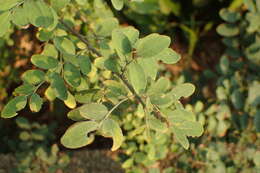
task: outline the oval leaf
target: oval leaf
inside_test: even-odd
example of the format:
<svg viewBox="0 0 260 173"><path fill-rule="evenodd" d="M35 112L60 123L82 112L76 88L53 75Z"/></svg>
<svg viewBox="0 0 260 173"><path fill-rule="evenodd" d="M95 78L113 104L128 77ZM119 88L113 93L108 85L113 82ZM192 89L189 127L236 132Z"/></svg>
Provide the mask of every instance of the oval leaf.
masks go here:
<svg viewBox="0 0 260 173"><path fill-rule="evenodd" d="M64 68L64 78L69 85L76 88L77 87L80 85L81 81L81 76L80 72L77 67L76 67L70 63L65 63Z"/></svg>
<svg viewBox="0 0 260 173"><path fill-rule="evenodd" d="M45 73L43 71L39 70L30 70L26 71L25 73L23 73L22 77L21 77L23 81L28 83L34 85L41 83L43 80L44 82L45 77Z"/></svg>
<svg viewBox="0 0 260 173"><path fill-rule="evenodd" d="M87 145L90 143L91 139L87 134L98 129L98 123L91 121L85 121L83 122L79 122L74 124L67 129L65 133L62 137L61 140L61 144L68 148L69 148L73 149L82 147Z"/></svg>
<svg viewBox="0 0 260 173"><path fill-rule="evenodd" d="M171 42L171 41L170 37L162 35L156 34L151 34L147 36L137 41L139 42L135 43L137 44L137 55L143 58L147 58L156 56L158 54L165 49L168 48Z"/></svg>
<svg viewBox="0 0 260 173"><path fill-rule="evenodd" d="M111 119L105 119L103 123L101 129L102 129L102 133L103 133L113 138L113 145L111 150L114 151L116 150L121 146L124 139L121 128L120 128L119 124L115 121Z"/></svg>
<svg viewBox="0 0 260 173"><path fill-rule="evenodd" d="M43 69L50 69L54 68L58 66L58 60L54 58L48 56L40 55L33 55L31 59L31 62L36 66Z"/></svg>
<svg viewBox="0 0 260 173"><path fill-rule="evenodd" d="M20 96L16 97L8 102L3 109L2 114L1 112L1 117L4 118L11 118L16 116L18 111L19 111L25 108L27 101L27 97L25 96Z"/></svg>
<svg viewBox="0 0 260 173"><path fill-rule="evenodd" d="M80 107L80 114L84 117L88 119L94 120L98 121L103 119L106 115L108 112L107 108L102 104L94 103L89 103L91 104L86 104Z"/></svg>
<svg viewBox="0 0 260 173"><path fill-rule="evenodd" d="M69 55L75 55L75 46L73 42L65 37L55 37L54 40L54 44L58 50L64 54Z"/></svg>
<svg viewBox="0 0 260 173"><path fill-rule="evenodd" d="M144 91L146 87L147 83L147 81L145 73L142 67L138 64L134 62L132 62L128 67L128 74L129 80L136 92L139 93Z"/></svg>
<svg viewBox="0 0 260 173"><path fill-rule="evenodd" d="M33 93L31 97L29 103L30 110L33 112L39 112L41 108L43 103L43 99L36 93Z"/></svg>

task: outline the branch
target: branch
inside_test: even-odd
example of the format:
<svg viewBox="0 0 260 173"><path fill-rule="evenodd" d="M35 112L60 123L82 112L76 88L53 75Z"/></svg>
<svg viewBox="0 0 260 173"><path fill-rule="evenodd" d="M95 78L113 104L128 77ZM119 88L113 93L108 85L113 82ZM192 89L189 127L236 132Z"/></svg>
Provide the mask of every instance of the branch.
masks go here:
<svg viewBox="0 0 260 173"><path fill-rule="evenodd" d="M72 34L75 36L84 43L85 43L85 44L90 51L95 54L99 57L101 57L102 56L100 52L92 46L88 40L82 35L77 32L61 19L59 20L62 25ZM138 103L139 101L142 105L144 109L146 106L144 102L141 98L135 91L134 89L128 82L124 77L124 76L119 73L112 73L114 74L125 84L130 91L135 97L138 101Z"/></svg>
<svg viewBox="0 0 260 173"><path fill-rule="evenodd" d="M94 48L86 38L82 35L78 33L74 30L66 23L61 19L59 19L59 21L69 32L75 36L84 43L85 43L85 44L90 51L95 54L99 57L103 56L100 54L102 53L99 53L97 49Z"/></svg>
<svg viewBox="0 0 260 173"><path fill-rule="evenodd" d="M138 95L134 89L128 82L124 77L124 76L119 73L114 72L113 74L115 74L119 79L120 77L120 79L127 87L130 91L142 105L144 109L145 107L146 109L146 105L139 95Z"/></svg>
<svg viewBox="0 0 260 173"><path fill-rule="evenodd" d="M61 19L60 18L60 23L72 34L75 36L85 44L90 51L99 57L102 57L101 53L91 45L89 41L82 35L77 32ZM113 72L126 86L135 97L138 102L142 105L144 109L146 108L146 104L145 103L142 99L136 92L132 86L125 78L122 74L115 72ZM158 110L154 109L155 116L165 122L167 122L166 120L161 114Z"/></svg>

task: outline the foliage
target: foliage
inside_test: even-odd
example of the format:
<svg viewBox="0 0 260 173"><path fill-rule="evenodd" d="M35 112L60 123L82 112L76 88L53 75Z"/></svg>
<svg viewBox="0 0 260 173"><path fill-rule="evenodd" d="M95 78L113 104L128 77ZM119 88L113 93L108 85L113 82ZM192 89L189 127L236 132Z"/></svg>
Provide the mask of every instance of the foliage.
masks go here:
<svg viewBox="0 0 260 173"><path fill-rule="evenodd" d="M2 137L3 141L7 141L4 145L3 143L1 149L9 150L14 153L15 157L15 167L12 168L12 172L18 173L31 172L29 173L44 172L55 172L59 169L65 168L69 164L69 159L68 155L60 153L57 144L53 144L50 148L49 146L51 142L55 139L55 135L53 133L56 128L55 124L51 124L47 126L46 124L41 125L41 124L35 122L31 123L25 117L19 117L15 119L16 124L16 128L17 133L14 134L17 139L9 140L10 136L3 134ZM5 126L1 124L0 129L4 130Z"/></svg>
<svg viewBox="0 0 260 173"><path fill-rule="evenodd" d="M52 172L65 168L70 160L61 152L53 140L62 131L63 135L59 141L66 147L73 149L83 147L99 140L94 140L98 136L112 138L113 142L111 149L122 166L128 173L153 172L171 173L176 172L256 172L260 171L259 160L259 75L259 33L260 29L259 18L259 0L235 0L231 1L215 0L208 1L204 0L183 1L179 0L136 0L132 1L122 0L14 0L8 1L0 0L0 25L5 27L0 27L0 106L1 112L0 133L5 142L0 152L14 152L18 162L16 172ZM198 71L186 70L182 66L182 62L176 65L180 60L180 55L172 49L171 40L177 37L185 37L189 43L188 54L192 55L199 42L209 31L214 34L214 25L218 25L216 31L221 39L225 50L217 65L211 62L211 68ZM37 39L33 43L39 43L40 47L38 51L34 50L20 58L16 56L17 52L10 48L16 47L15 38L19 32L33 31ZM53 108L61 114L67 111L63 104L68 108L67 121L51 115L42 117L58 123L62 128L57 129L50 124L35 123L35 118L26 119L21 115L30 110L33 116L38 117L44 110L48 115ZM29 58L31 60L22 68L14 67L11 62ZM181 67L182 74L173 77L168 69ZM10 127L15 127L14 121L6 119L18 116L15 121L18 127L15 134ZM188 59L188 65L192 67L194 60ZM202 50L201 54L208 51L218 54L213 50ZM73 122L64 134L65 127ZM197 86L196 93L189 98L196 90L192 82ZM206 61L194 55L200 61ZM48 104L50 109L45 110Z"/></svg>
<svg viewBox="0 0 260 173"><path fill-rule="evenodd" d="M219 105L229 113L225 116L233 119L232 123L238 128L242 130L247 128L251 121L255 126L255 130L259 133L259 107L260 103L259 100L260 96L258 91L260 86L259 79L259 73L260 61L259 57L260 49L260 39L259 35L260 29L259 21L254 19L259 15L260 8L256 1L245 1L244 7L248 8L244 11L228 9L222 9L220 12L220 16L226 22L217 26L217 32L224 37L222 41L227 47L223 56L221 57L219 67L219 74L222 76L217 80L218 86L216 92ZM226 124L224 124L226 131L230 125Z"/></svg>
<svg viewBox="0 0 260 173"><path fill-rule="evenodd" d="M42 53L33 55L30 62L39 69L26 71L22 76L23 84L16 88L13 93L15 97L8 102L3 109L1 114L2 118L13 118L28 104L31 112L40 112L44 99L37 92L46 82L48 86L45 91L45 96L50 102L57 98L63 101L67 107L73 109L67 116L79 122L73 124L65 133L61 139L61 143L68 148L78 148L88 145L93 141L95 132L103 136L113 138L112 151L117 150L123 143L123 133L117 121L109 117L119 105L129 100L128 109L135 109L136 105L135 100L140 103L145 114L147 134L151 130L160 132L168 132L173 133L176 139L188 150L189 144L186 136L200 136L204 129L195 119L192 113L185 111L179 99L190 96L194 91L194 87L191 83L173 87L167 78L158 78L158 61L172 64L177 62L180 58L178 54L169 48L171 41L170 37L157 34L152 34L139 39L139 31L131 27L120 27L117 20L112 14L103 1L99 1L71 4L70 5L80 8L81 15L95 19L91 25L95 25L93 31L89 29L84 35L92 34L103 39L89 40L71 28L75 24L76 15L66 18L63 9L69 8L69 1L62 1L57 6L53 0L49 3L42 0L15 0L2 2L0 19L2 23L1 36L3 36L13 24L18 27L23 27L29 24L39 28L39 39L46 42ZM94 95L92 99L79 101L77 95L86 93ZM122 9L123 1L119 0L111 2L117 10ZM99 14L100 9L109 17L104 17ZM114 93L118 88L123 89L122 93L116 92L116 97ZM106 73L105 80L101 74ZM77 108L77 103L83 104ZM90 10L89 14L83 10ZM155 67L150 70L149 65ZM102 82L106 83L105 88ZM165 130L161 131L162 126Z"/></svg>

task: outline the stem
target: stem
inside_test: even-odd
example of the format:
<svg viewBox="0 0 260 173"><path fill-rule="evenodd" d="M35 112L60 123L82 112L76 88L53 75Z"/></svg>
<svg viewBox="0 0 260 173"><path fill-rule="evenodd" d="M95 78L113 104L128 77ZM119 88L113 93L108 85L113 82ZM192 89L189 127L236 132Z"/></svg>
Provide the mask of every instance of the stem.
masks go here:
<svg viewBox="0 0 260 173"><path fill-rule="evenodd" d="M108 118L109 116L119 105L128 100L128 98L126 98L122 100L113 107L106 115L104 119L104 120Z"/></svg>
<svg viewBox="0 0 260 173"><path fill-rule="evenodd" d="M66 28L67 28L68 31L75 36L84 43L85 43L88 48L91 52L95 54L99 57L101 57L102 56L100 52L92 46L91 45L89 41L83 36L77 32L61 19L59 20L62 25ZM141 98L135 91L134 89L128 82L124 77L124 76L119 73L114 72L113 74L115 74L127 87L130 91L135 97L138 101L138 103L139 101L142 105L144 109L146 106L144 102Z"/></svg>
<svg viewBox="0 0 260 173"><path fill-rule="evenodd" d="M69 32L75 36L84 43L85 43L88 49L93 53L99 57L102 57L102 54L90 44L90 42L82 35L77 32L61 19L59 19L59 21ZM142 99L136 92L130 83L125 79L124 75L117 72L113 72L113 74L117 76L126 86L134 96L138 102L142 105L144 109L146 109L146 105L144 101ZM162 120L167 122L163 116L155 109L154 113L155 113L156 116L161 117Z"/></svg>
<svg viewBox="0 0 260 173"><path fill-rule="evenodd" d="M99 57L103 56L100 54L102 53L97 52L99 51L95 49L85 37L74 30L66 23L61 19L59 19L59 21L70 33L79 38L79 40L81 40L84 44L85 42L85 44L89 50L95 54Z"/></svg>
<svg viewBox="0 0 260 173"><path fill-rule="evenodd" d="M134 89L128 82L124 77L124 76L119 73L115 72L114 73L119 79L120 77L120 79L127 87L130 91L135 97L142 105L145 110L146 106L146 105L139 95L138 95Z"/></svg>

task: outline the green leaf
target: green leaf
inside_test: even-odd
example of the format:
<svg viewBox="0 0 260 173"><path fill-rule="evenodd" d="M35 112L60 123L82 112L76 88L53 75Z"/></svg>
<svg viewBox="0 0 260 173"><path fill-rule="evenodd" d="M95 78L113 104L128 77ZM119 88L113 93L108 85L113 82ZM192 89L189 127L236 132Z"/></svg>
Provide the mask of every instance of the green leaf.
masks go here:
<svg viewBox="0 0 260 173"><path fill-rule="evenodd" d="M181 109L175 109L177 110L167 112L166 115L169 122L171 126L171 129L175 136L177 141L181 143L181 144L186 150L189 146L189 144L186 136L198 137L202 135L203 131L203 126L198 122L197 122L195 117L194 114L188 111Z"/></svg>
<svg viewBox="0 0 260 173"><path fill-rule="evenodd" d="M154 57L157 60L161 60L163 63L168 64L174 64L178 62L181 58L181 56L172 49L171 48L167 48L165 49Z"/></svg>
<svg viewBox="0 0 260 173"><path fill-rule="evenodd" d="M122 0L111 0L112 2L113 7L117 10L121 10L122 9L124 5L124 1Z"/></svg>
<svg viewBox="0 0 260 173"><path fill-rule="evenodd" d="M91 138L87 134L98 129L98 123L97 123L93 121L85 121L83 122L79 122L74 124L67 129L65 133L62 137L61 140L61 144L68 148L74 149L86 146L87 145L91 142L92 142Z"/></svg>
<svg viewBox="0 0 260 173"><path fill-rule="evenodd" d="M255 128L257 133L260 133L260 110L259 110L255 113L254 118L254 122Z"/></svg>
<svg viewBox="0 0 260 173"><path fill-rule="evenodd" d="M124 139L121 128L120 128L119 124L115 121L111 119L105 119L102 124L101 130L103 134L104 133L107 137L112 137L113 139L113 145L111 150L114 151L118 149L122 144Z"/></svg>
<svg viewBox="0 0 260 173"><path fill-rule="evenodd" d="M114 95L117 97L122 96L127 96L127 91L124 85L116 81L112 80L108 80L104 81L104 84L113 94Z"/></svg>
<svg viewBox="0 0 260 173"><path fill-rule="evenodd" d="M31 62L36 66L43 69L50 69L54 68L58 66L58 60L54 58L48 56L40 55L33 55L31 59Z"/></svg>
<svg viewBox="0 0 260 173"><path fill-rule="evenodd" d="M51 87L54 92L56 96L57 97L62 100L66 100L68 96L67 89L65 85L64 81L61 76L57 73L53 73L50 77L51 85Z"/></svg>
<svg viewBox="0 0 260 173"><path fill-rule="evenodd" d="M182 97L188 97L192 95L195 91L195 86L193 84L189 83L182 83L184 84L177 85L174 89L173 87L172 94L174 94L174 95L176 99L180 99Z"/></svg>
<svg viewBox="0 0 260 173"><path fill-rule="evenodd" d="M220 17L227 22L233 23L237 22L240 18L241 16L239 12L232 11L225 8L224 8L220 10L219 13Z"/></svg>
<svg viewBox="0 0 260 173"><path fill-rule="evenodd" d="M143 68L141 69L145 69L144 71L146 76L152 78L150 79L154 80L156 79L159 67L158 62L155 58L150 58L142 59L144 58L139 58L138 60L138 64Z"/></svg>
<svg viewBox="0 0 260 173"><path fill-rule="evenodd" d="M160 120L156 118L152 115L147 115L149 116L147 122L150 129L163 133L167 132L168 129L166 123L164 123Z"/></svg>
<svg viewBox="0 0 260 173"><path fill-rule="evenodd" d="M121 57L128 55L130 52L131 54L132 46L131 48L131 43L128 38L121 30L122 29L114 29L112 33L112 42L113 46L118 54L120 58Z"/></svg>
<svg viewBox="0 0 260 173"><path fill-rule="evenodd" d="M75 96L76 101L83 104L86 103L91 103L91 102L96 100L94 98L98 95L99 95L99 91L101 90L98 89L92 89L88 90L83 90L79 92L76 93Z"/></svg>
<svg viewBox="0 0 260 173"><path fill-rule="evenodd" d="M29 130L31 129L31 124L30 123L26 118L22 117L17 117L15 120L16 123L19 128Z"/></svg>
<svg viewBox="0 0 260 173"><path fill-rule="evenodd" d="M147 58L156 56L158 54L165 49L168 48L171 42L171 41L170 37L162 35L156 34L151 34L137 41L137 55L143 58Z"/></svg>
<svg viewBox="0 0 260 173"><path fill-rule="evenodd" d="M53 44L48 44L50 43L46 44L44 47L44 51L43 49L42 55L48 56L52 57L56 59L58 58L58 52Z"/></svg>
<svg viewBox="0 0 260 173"><path fill-rule="evenodd" d="M43 80L44 82L45 77L45 73L43 71L39 70L29 70L23 73L21 78L22 78L23 81L33 85L36 85L42 82Z"/></svg>
<svg viewBox="0 0 260 173"><path fill-rule="evenodd" d="M89 73L90 73L91 69L91 62L89 56L83 55L82 55L78 57L80 69L83 74L86 75Z"/></svg>
<svg viewBox="0 0 260 173"><path fill-rule="evenodd" d="M92 120L100 121L101 120L106 116L108 112L107 108L103 104L95 103L88 103L90 104L86 104L82 106L81 106L79 110L81 115L85 118Z"/></svg>
<svg viewBox="0 0 260 173"><path fill-rule="evenodd" d="M83 117L80 113L79 108L69 111L67 115L69 119L73 120L74 121L80 121L87 120L87 119Z"/></svg>
<svg viewBox="0 0 260 173"><path fill-rule="evenodd" d="M51 6L57 11L58 11L62 9L67 5L69 4L71 0L51 0Z"/></svg>
<svg viewBox="0 0 260 173"><path fill-rule="evenodd" d="M16 97L9 101L5 106L2 111L1 116L3 118L11 118L16 116L18 111L19 111L25 108L27 101L27 97L25 96L19 96L17 97Z"/></svg>
<svg viewBox="0 0 260 173"><path fill-rule="evenodd" d="M134 62L133 62L129 65L128 66L128 74L129 80L136 92L139 93L144 91L146 87L147 83L147 81L145 73L142 67L138 64Z"/></svg>
<svg viewBox="0 0 260 173"><path fill-rule="evenodd" d="M165 77L162 77L158 79L155 84L151 85L150 89L148 90L148 94L151 94L149 95L153 94L164 93L170 88L171 84L169 79Z"/></svg>
<svg viewBox="0 0 260 173"><path fill-rule="evenodd" d="M64 68L64 78L67 83L71 86L75 88L79 86L81 82L81 76L80 72L77 67L76 67L70 63L65 63Z"/></svg>
<svg viewBox="0 0 260 173"><path fill-rule="evenodd" d="M1 11L5 11L10 9L14 7L20 3L20 2L24 0L0 0L0 5L1 3L0 10ZM1 24L0 26L2 26Z"/></svg>
<svg viewBox="0 0 260 173"><path fill-rule="evenodd" d="M120 28L121 32L126 36L127 36L128 39L131 43L132 47L133 47L139 38L139 31L133 27L129 26L128 27Z"/></svg>
<svg viewBox="0 0 260 173"><path fill-rule="evenodd" d="M77 106L75 98L68 90L68 96L66 100L64 100L65 105L69 108L72 109L76 107Z"/></svg>
<svg viewBox="0 0 260 173"><path fill-rule="evenodd" d="M95 32L98 36L102 36L107 37L105 36L110 36L113 30L119 26L119 23L117 19L115 18L109 17L111 18L105 18L97 21L95 27Z"/></svg>
<svg viewBox="0 0 260 173"><path fill-rule="evenodd" d="M0 37L4 36L4 35L9 29L11 25L10 21L11 19L11 13L8 11L1 13L0 11L0 27L1 25L0 30Z"/></svg>
<svg viewBox="0 0 260 173"><path fill-rule="evenodd" d="M165 108L171 106L174 102L174 100L171 93L165 94L155 93L157 94L154 94L150 96L151 102L153 104L158 106L162 108Z"/></svg>
<svg viewBox="0 0 260 173"><path fill-rule="evenodd" d="M233 91L231 95L231 100L233 104L236 109L242 109L244 105L244 98L245 98L243 94L238 90L240 89L237 89Z"/></svg>
<svg viewBox="0 0 260 173"><path fill-rule="evenodd" d="M21 6L18 7L17 6L13 12L12 17L12 22L16 25L20 27L21 27L25 26L29 24L29 21L27 15L27 11Z"/></svg>
<svg viewBox="0 0 260 173"><path fill-rule="evenodd" d="M219 34L226 37L230 37L235 36L239 34L239 29L236 25L227 23L222 23L224 24L220 24L217 28L217 30L218 34Z"/></svg>
<svg viewBox="0 0 260 173"><path fill-rule="evenodd" d="M16 88L14 92L15 94L28 95L33 93L35 89L35 86L34 86L30 84L25 83L25 84L22 85Z"/></svg>
<svg viewBox="0 0 260 173"><path fill-rule="evenodd" d="M54 40L54 44L59 51L66 55L75 55L76 49L74 43L72 41L65 37L55 37Z"/></svg>
<svg viewBox="0 0 260 173"><path fill-rule="evenodd" d="M28 18L30 22L30 23L37 27L40 27L47 28L53 24L54 22L54 17L51 8L42 0L36 0L38 1L32 0L26 0L24 4L25 12L26 10Z"/></svg>
<svg viewBox="0 0 260 173"><path fill-rule="evenodd" d="M31 111L34 112L39 112L41 108L43 103L43 99L36 93L35 93L30 97L29 106Z"/></svg>
<svg viewBox="0 0 260 173"><path fill-rule="evenodd" d="M186 149L190 148L189 147L189 142L184 132L177 128L173 127L171 128L174 134L177 141Z"/></svg>

